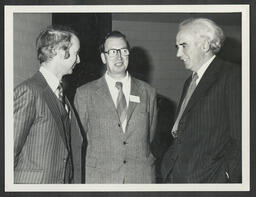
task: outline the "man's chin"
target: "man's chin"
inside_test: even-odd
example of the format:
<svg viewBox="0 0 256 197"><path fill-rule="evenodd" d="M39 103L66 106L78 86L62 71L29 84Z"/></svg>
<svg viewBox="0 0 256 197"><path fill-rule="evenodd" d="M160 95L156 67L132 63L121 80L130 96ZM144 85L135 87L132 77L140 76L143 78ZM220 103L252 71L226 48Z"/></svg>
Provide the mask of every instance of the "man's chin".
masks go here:
<svg viewBox="0 0 256 197"><path fill-rule="evenodd" d="M70 71L65 74L64 73L64 77L66 75L71 75L73 72L73 70Z"/></svg>
<svg viewBox="0 0 256 197"><path fill-rule="evenodd" d="M189 70L191 69L191 66L190 65L185 63L185 68Z"/></svg>

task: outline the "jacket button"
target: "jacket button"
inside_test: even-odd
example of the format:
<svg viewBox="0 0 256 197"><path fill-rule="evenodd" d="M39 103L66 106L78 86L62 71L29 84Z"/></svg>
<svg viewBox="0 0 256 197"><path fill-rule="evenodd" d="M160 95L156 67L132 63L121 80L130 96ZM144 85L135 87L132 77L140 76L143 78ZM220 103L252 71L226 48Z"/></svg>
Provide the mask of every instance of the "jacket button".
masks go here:
<svg viewBox="0 0 256 197"><path fill-rule="evenodd" d="M123 144L126 145L128 143L125 141L123 141Z"/></svg>
<svg viewBox="0 0 256 197"><path fill-rule="evenodd" d="M126 160L124 160L123 162L125 165L126 161Z"/></svg>
<svg viewBox="0 0 256 197"><path fill-rule="evenodd" d="M121 127L121 125L122 124L118 123L118 127Z"/></svg>

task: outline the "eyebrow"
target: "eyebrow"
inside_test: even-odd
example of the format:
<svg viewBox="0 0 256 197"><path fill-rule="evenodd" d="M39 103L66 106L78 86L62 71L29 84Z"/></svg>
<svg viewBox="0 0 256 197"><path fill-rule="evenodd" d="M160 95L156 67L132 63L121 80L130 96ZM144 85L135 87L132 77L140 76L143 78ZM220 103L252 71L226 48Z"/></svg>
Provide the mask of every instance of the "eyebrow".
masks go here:
<svg viewBox="0 0 256 197"><path fill-rule="evenodd" d="M175 48L178 48L178 46L186 46L188 44L184 42L183 43L177 44L176 43Z"/></svg>

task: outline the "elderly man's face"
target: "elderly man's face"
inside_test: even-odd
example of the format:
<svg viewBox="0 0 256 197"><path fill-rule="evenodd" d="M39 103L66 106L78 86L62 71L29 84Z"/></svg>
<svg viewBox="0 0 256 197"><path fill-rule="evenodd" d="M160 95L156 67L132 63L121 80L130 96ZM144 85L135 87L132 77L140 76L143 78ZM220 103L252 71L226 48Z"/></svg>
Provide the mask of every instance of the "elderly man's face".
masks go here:
<svg viewBox="0 0 256 197"><path fill-rule="evenodd" d="M177 57L181 59L184 63L187 70L188 69L195 72L202 66L204 62L203 61L204 52L202 49L200 42L192 32L188 29L184 30L182 30L177 34L176 39L177 53Z"/></svg>
<svg viewBox="0 0 256 197"><path fill-rule="evenodd" d="M124 77L128 66L129 60L129 55L122 55L120 51L119 50L115 56L111 56L111 55L107 53L103 53L101 54L101 58L104 64L106 64L108 73L111 77ZM127 49L127 45L124 39L122 38L115 37L111 37L107 39L105 43L105 52L107 52L112 49L116 49L118 50L123 49Z"/></svg>

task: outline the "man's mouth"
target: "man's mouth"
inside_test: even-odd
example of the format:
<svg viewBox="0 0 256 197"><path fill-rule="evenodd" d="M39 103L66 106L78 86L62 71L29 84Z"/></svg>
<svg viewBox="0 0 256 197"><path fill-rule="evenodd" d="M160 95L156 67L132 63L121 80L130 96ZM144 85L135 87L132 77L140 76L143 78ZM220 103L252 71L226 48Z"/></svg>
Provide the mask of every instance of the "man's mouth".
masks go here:
<svg viewBox="0 0 256 197"><path fill-rule="evenodd" d="M123 62L119 62L115 63L115 66L122 66L123 64Z"/></svg>
<svg viewBox="0 0 256 197"><path fill-rule="evenodd" d="M184 62L187 62L189 60L186 58L182 58L180 59Z"/></svg>

